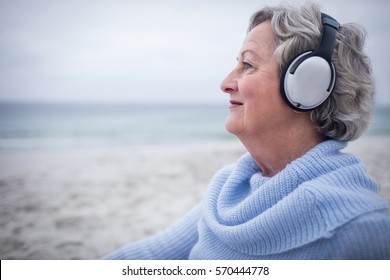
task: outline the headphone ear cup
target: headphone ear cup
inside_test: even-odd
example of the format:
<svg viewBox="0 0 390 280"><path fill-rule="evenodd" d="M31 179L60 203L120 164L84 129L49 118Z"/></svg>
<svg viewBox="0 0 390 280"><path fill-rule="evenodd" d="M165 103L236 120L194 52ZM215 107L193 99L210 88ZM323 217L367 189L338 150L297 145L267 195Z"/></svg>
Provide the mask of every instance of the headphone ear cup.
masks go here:
<svg viewBox="0 0 390 280"><path fill-rule="evenodd" d="M329 96L333 89L335 82L335 70L333 65L323 58L315 55L311 52L307 52L302 54L292 61L287 69L282 75L281 80L282 95L289 106L296 110L305 111L311 110L321 105Z"/></svg>

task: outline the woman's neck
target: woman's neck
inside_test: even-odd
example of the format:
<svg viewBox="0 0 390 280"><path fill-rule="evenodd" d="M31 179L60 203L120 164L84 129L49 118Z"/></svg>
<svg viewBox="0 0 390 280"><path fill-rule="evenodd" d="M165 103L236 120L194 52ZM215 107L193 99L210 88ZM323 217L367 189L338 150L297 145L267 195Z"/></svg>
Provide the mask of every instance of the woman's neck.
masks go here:
<svg viewBox="0 0 390 280"><path fill-rule="evenodd" d="M316 131L314 127L309 128L306 126L302 126L302 128L292 128L287 131L279 131L281 135L269 134L260 134L255 136L247 137L239 135L240 140L244 145L262 171L265 176L272 177L286 167L289 163L302 156L312 148L325 140L322 134Z"/></svg>

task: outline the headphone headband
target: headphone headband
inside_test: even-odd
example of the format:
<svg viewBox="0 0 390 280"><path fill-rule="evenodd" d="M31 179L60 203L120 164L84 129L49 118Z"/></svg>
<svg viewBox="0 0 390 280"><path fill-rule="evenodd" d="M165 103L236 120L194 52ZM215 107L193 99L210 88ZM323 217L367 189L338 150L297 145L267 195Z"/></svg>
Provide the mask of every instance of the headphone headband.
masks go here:
<svg viewBox="0 0 390 280"><path fill-rule="evenodd" d="M336 42L337 34L340 24L333 18L326 14L322 13L321 14L322 24L323 28L322 35L320 43L318 47L312 54L318 56L322 57L330 63L334 47L335 47Z"/></svg>

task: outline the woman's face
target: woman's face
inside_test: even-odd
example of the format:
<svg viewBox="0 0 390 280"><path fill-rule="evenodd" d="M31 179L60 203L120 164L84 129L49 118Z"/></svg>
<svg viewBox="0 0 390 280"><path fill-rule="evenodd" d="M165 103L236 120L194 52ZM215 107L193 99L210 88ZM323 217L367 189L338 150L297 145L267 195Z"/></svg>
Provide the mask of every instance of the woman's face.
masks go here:
<svg viewBox="0 0 390 280"><path fill-rule="evenodd" d="M230 95L230 111L225 124L226 128L229 132L238 136L254 136L267 134L271 136L273 132L278 132L286 126L293 112L283 100L280 94L280 81L279 66L274 55L274 39L270 22L264 22L257 26L249 32L244 42L241 50L237 59L237 65L229 75L224 80L221 85L222 91Z"/></svg>

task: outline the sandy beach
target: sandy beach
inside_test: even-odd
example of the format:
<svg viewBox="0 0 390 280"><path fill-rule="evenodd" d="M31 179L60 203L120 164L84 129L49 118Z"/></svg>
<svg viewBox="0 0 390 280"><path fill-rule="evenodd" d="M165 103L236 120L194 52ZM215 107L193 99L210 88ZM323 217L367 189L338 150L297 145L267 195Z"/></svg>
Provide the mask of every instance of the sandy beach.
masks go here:
<svg viewBox="0 0 390 280"><path fill-rule="evenodd" d="M71 150L0 150L0 259L95 259L129 242L141 239L158 231L173 223L200 201L213 174L224 166L237 160L245 151L239 142L230 142L169 146L164 146ZM390 137L380 136L370 136L351 143L346 150L359 156L366 164L368 171L380 184L380 192L390 204Z"/></svg>

